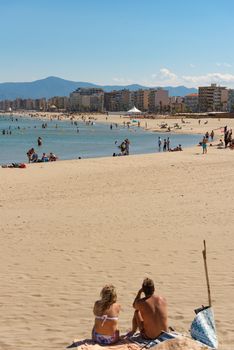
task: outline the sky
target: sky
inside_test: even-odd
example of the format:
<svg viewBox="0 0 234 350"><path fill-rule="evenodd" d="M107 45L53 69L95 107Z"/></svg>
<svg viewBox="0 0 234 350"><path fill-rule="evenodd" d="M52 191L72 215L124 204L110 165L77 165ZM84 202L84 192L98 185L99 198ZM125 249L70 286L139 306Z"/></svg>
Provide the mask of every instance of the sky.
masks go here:
<svg viewBox="0 0 234 350"><path fill-rule="evenodd" d="M233 43L234 25L234 0L198 0L194 1L186 0L0 0L0 82L31 81L51 76L56 76L69 80L91 82L103 85L125 85L136 83L148 86L173 86L184 85L188 87L195 87L215 83L229 87L234 87L234 47Z"/></svg>

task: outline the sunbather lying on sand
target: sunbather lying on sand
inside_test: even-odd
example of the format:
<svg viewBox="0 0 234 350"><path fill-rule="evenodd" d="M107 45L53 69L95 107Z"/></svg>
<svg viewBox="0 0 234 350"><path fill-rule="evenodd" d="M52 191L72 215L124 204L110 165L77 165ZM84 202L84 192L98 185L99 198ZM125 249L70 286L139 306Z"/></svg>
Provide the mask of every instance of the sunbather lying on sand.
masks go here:
<svg viewBox="0 0 234 350"><path fill-rule="evenodd" d="M177 147L169 149L170 152L181 151L182 151L182 148L180 144L177 146Z"/></svg>
<svg viewBox="0 0 234 350"><path fill-rule="evenodd" d="M132 331L128 334L134 334L139 327L142 337L146 339L154 339L159 336L162 331L168 331L167 310L167 304L166 300L162 297L154 294L155 289L154 287L154 283L151 279L147 278L143 281L142 288L138 292L136 297L133 303L133 306L136 310L132 322ZM141 298L142 291L145 295L145 297Z"/></svg>
<svg viewBox="0 0 234 350"><path fill-rule="evenodd" d="M101 299L95 302L93 311L95 316L95 322L92 333L92 339L98 343L102 345L107 345L116 343L119 339L118 318L120 310L120 306L117 302L117 296L115 288L113 285L106 285L102 290L100 294Z"/></svg>

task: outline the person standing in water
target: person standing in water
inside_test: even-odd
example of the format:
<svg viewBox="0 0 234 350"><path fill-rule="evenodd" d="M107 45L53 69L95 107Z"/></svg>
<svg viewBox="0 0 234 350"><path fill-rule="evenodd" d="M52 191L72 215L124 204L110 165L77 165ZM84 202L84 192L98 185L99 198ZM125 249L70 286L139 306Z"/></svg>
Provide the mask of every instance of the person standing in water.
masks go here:
<svg viewBox="0 0 234 350"><path fill-rule="evenodd" d="M159 152L161 152L161 148L162 142L161 137L158 137L158 148Z"/></svg>
<svg viewBox="0 0 234 350"><path fill-rule="evenodd" d="M167 141L167 149L169 152L170 148L170 138L168 136Z"/></svg>
<svg viewBox="0 0 234 350"><path fill-rule="evenodd" d="M41 146L42 144L42 138L40 137L39 136L37 140L38 146Z"/></svg>

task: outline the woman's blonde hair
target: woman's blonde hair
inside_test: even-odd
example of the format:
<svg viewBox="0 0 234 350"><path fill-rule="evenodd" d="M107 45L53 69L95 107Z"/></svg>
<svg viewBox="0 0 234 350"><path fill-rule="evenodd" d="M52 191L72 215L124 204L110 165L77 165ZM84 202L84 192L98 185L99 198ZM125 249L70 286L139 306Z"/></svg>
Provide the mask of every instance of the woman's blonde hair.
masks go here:
<svg viewBox="0 0 234 350"><path fill-rule="evenodd" d="M105 285L101 291L100 296L101 296L101 300L99 302L100 307L102 312L103 312L108 309L109 309L109 307L117 301L117 296L115 287L111 284L107 285Z"/></svg>

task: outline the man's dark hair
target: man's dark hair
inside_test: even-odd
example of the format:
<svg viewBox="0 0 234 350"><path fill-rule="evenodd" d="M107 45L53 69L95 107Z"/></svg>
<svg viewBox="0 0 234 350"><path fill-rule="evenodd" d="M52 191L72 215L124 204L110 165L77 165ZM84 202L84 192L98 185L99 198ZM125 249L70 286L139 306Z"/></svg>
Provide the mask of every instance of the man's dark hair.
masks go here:
<svg viewBox="0 0 234 350"><path fill-rule="evenodd" d="M153 294L155 290L154 284L153 280L149 279L150 278L145 278L142 285L142 289L146 297L153 295Z"/></svg>

